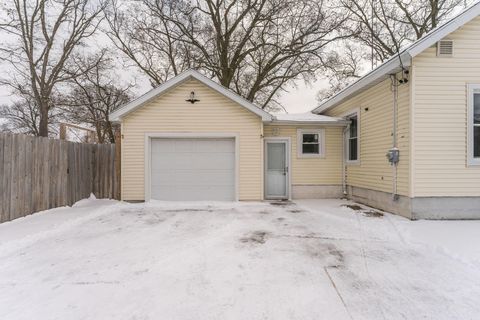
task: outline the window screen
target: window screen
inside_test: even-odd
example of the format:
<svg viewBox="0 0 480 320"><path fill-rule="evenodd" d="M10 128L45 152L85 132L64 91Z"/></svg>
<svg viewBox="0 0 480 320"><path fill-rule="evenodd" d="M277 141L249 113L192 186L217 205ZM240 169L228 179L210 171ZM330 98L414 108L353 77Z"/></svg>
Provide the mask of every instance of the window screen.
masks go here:
<svg viewBox="0 0 480 320"><path fill-rule="evenodd" d="M348 118L351 122L349 130L348 143L348 160L350 161L354 161L358 160L358 117L359 116L355 115Z"/></svg>

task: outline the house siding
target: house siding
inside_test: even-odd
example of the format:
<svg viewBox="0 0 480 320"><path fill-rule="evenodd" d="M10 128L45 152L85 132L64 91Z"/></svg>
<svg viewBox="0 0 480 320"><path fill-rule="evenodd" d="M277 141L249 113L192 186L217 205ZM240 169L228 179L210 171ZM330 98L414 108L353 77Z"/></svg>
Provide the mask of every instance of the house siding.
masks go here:
<svg viewBox="0 0 480 320"><path fill-rule="evenodd" d="M415 88L413 99L413 128L414 132L413 161L413 170L412 174L415 197L464 196L480 196L480 166L467 166L467 84L472 83L480 84L480 18L479 16L445 38L454 41L454 57L436 57L436 46L429 48L413 59L413 73Z"/></svg>
<svg viewBox="0 0 480 320"><path fill-rule="evenodd" d="M347 164L347 184L351 186L389 193L393 192L393 172L392 167L387 160L385 155L392 146L393 96L390 79L387 79L380 83L349 99L324 113L330 116L343 116L359 108L360 114L360 164ZM397 135L398 147L400 151L400 160L397 171L397 194L410 197L409 175L410 165L410 127L410 84L399 86L398 102Z"/></svg>
<svg viewBox="0 0 480 320"><path fill-rule="evenodd" d="M145 200L144 184L145 142L145 133L233 133L239 136L239 177L238 186L239 200L261 200L263 196L263 142L261 138L263 127L262 121L260 117L210 88L195 79L191 79L165 93L126 116L122 121L122 200ZM185 101L191 91L195 91L195 95L200 101L194 104Z"/></svg>
<svg viewBox="0 0 480 320"><path fill-rule="evenodd" d="M264 125L264 134L266 138L271 137L288 137L291 141L291 163L290 167L291 171L292 186L306 186L333 185L338 186L342 184L342 133L343 127L296 126L286 126ZM297 156L297 129L325 129L325 157L303 158Z"/></svg>

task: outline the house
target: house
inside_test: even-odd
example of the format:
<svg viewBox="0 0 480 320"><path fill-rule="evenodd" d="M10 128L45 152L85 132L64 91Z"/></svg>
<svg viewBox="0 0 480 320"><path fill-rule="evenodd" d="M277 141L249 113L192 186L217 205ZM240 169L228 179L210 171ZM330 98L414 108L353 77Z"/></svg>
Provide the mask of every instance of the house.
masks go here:
<svg viewBox="0 0 480 320"><path fill-rule="evenodd" d="M347 152L346 176L349 198L412 218L480 218L480 8L478 2L454 18L429 33L315 109L314 113L353 119L356 125L353 142L349 144L353 154ZM395 147L399 150L399 163L393 166L384 158L387 151Z"/></svg>
<svg viewBox="0 0 480 320"><path fill-rule="evenodd" d="M309 113L301 114L271 115L194 70L184 72L114 112L111 119L121 123L122 141L122 199L129 201L158 200L248 200L349 197L357 201L411 218L480 218L480 120L476 119L480 113L480 4L477 3L442 26L434 30Z"/></svg>

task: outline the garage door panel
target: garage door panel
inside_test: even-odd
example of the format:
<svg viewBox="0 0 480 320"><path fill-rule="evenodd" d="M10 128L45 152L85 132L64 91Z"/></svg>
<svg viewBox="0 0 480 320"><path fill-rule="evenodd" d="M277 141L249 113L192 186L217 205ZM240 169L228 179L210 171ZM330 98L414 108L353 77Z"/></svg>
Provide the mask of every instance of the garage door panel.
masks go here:
<svg viewBox="0 0 480 320"><path fill-rule="evenodd" d="M189 186L193 185L200 186L208 186L212 185L225 186L234 186L234 178L229 170L220 171L218 170L204 170L200 172L196 170L177 170L172 172L157 172L156 174L152 173L152 186L158 185L167 186L169 185L174 186Z"/></svg>
<svg viewBox="0 0 480 320"><path fill-rule="evenodd" d="M195 158L190 158L190 161L194 160L193 168L204 169L233 170L235 165L235 155L232 153L216 153L208 154L207 153L203 154L191 155Z"/></svg>
<svg viewBox="0 0 480 320"><path fill-rule="evenodd" d="M170 170L180 170L186 168L196 169L201 170L206 169L233 170L235 166L235 155L231 153L181 153L177 154L173 153L167 153L165 154L152 155L152 166L152 174L157 170L169 171Z"/></svg>
<svg viewBox="0 0 480 320"><path fill-rule="evenodd" d="M235 196L235 146L234 139L184 139L160 138L151 140L151 198L162 200L234 200Z"/></svg>
<svg viewBox="0 0 480 320"><path fill-rule="evenodd" d="M206 200L226 201L230 201L232 200L230 196L226 195L224 188L220 187L210 187L201 191L197 188L193 187L188 188L170 187L161 187L152 192L152 199L160 200L173 201L201 201L205 200L205 192L207 192L212 199L208 199ZM185 198L186 193L188 195L188 199Z"/></svg>
<svg viewBox="0 0 480 320"><path fill-rule="evenodd" d="M211 139L211 141L207 140L199 140L196 145L196 151L200 152L204 152L211 153L209 152L230 153L234 153L235 151L235 146L233 142L232 144L232 140L220 139Z"/></svg>

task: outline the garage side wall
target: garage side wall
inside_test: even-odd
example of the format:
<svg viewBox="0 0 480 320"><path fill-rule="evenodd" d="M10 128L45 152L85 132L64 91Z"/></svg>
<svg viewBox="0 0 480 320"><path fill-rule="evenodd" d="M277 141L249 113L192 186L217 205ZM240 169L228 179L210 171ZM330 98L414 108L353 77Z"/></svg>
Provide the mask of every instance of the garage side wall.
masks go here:
<svg viewBox="0 0 480 320"><path fill-rule="evenodd" d="M190 80L167 92L125 117L122 123L122 200L145 200L144 180L145 133L232 133L237 135L239 139L239 179L238 186L239 200L261 200L263 196L262 147L263 146L261 137L263 128L261 118L234 102L196 80ZM195 91L195 97L201 101L194 104L185 101L189 96L191 91Z"/></svg>
<svg viewBox="0 0 480 320"><path fill-rule="evenodd" d="M315 126L265 125L264 130L265 137L289 137L291 142L291 163L290 167L291 171L292 198L296 199L303 198L335 198L343 196L342 187L342 141L343 127L337 127L329 126L323 127ZM309 158L303 157L299 157L297 151L297 129L307 130L310 129L324 129L325 135L325 155L322 157L315 157Z"/></svg>

